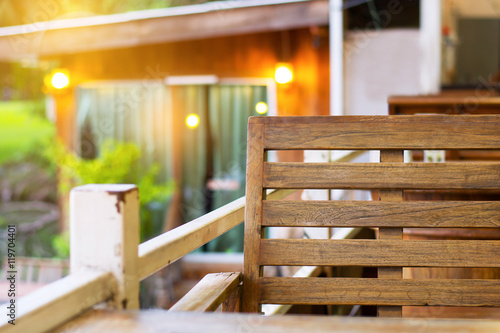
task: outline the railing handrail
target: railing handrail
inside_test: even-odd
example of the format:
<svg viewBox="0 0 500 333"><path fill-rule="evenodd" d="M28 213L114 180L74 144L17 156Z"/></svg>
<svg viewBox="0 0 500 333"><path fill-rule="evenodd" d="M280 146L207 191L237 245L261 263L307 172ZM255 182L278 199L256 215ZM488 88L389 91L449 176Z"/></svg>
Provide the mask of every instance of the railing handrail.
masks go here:
<svg viewBox="0 0 500 333"><path fill-rule="evenodd" d="M226 205L158 236L139 245L139 251L138 255L139 259L139 279L143 279L179 259L240 224L244 221L245 197L241 197ZM268 199L273 200L279 200L297 191L295 190L276 190L268 194Z"/></svg>

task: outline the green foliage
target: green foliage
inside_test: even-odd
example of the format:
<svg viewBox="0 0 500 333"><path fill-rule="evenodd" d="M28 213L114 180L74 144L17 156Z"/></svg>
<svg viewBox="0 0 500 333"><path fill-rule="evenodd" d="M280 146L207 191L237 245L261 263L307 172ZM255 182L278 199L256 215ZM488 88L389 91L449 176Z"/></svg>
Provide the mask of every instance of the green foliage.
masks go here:
<svg viewBox="0 0 500 333"><path fill-rule="evenodd" d="M68 258L70 253L69 232L64 232L60 234L55 236L52 240L52 245L56 253L56 256L62 258Z"/></svg>
<svg viewBox="0 0 500 333"><path fill-rule="evenodd" d="M84 159L72 152L68 152L62 143L55 144L47 153L55 159L60 168L59 188L61 193L68 193L72 187L94 183L103 184L122 183L137 184L140 193L141 217L141 239L146 239L160 233L162 229L163 216L165 212L166 202L173 192L174 188L173 181L162 184L156 182L159 168L156 164L144 171L138 164L140 152L137 146L131 143L123 143L112 140L107 140L101 146L99 157L92 160ZM55 240L54 246L58 249L65 250L59 243L65 240Z"/></svg>
<svg viewBox="0 0 500 333"><path fill-rule="evenodd" d="M39 143L45 141L52 139L55 131L54 126L47 120L37 115L41 107L43 110L43 100L38 101L28 101L0 102L0 164L9 161L22 159L27 155L34 151L39 150Z"/></svg>
<svg viewBox="0 0 500 333"><path fill-rule="evenodd" d="M65 193L69 191L72 187L87 184L105 184L126 183L137 184L140 192L140 200L141 204L147 204L153 201L164 201L169 197L173 190L173 183L161 184L157 184L155 180L158 174L159 169L158 165L154 165L147 170L142 170L138 167L137 163L140 157L140 152L137 146L131 143L122 143L111 140L106 140L101 146L99 158L90 160L84 159L73 153L67 151L62 143L58 143L48 153L55 156L61 172L59 185L61 192Z"/></svg>

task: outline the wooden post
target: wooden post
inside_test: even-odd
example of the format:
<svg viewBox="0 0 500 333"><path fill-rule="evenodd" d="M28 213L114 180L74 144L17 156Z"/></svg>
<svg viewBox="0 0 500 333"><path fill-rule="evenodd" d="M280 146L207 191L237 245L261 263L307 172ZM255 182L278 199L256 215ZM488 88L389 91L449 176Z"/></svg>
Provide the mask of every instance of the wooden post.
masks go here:
<svg viewBox="0 0 500 333"><path fill-rule="evenodd" d="M138 258L139 232L139 208L138 191L136 185L123 185L107 184L105 185L87 185L74 188L70 195L70 269L72 273L82 270L92 269L112 272L118 283L110 306L117 309L139 309L139 283L137 262Z"/></svg>

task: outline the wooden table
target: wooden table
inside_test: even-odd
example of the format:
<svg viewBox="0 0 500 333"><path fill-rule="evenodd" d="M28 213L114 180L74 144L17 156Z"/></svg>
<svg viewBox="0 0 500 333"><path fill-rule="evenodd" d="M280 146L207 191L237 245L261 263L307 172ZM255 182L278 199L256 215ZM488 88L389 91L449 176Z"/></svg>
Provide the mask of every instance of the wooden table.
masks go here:
<svg viewBox="0 0 500 333"><path fill-rule="evenodd" d="M162 310L136 311L100 311L94 310L88 313L56 330L56 333L67 333L71 332L88 333L102 332L111 333L153 332L226 333L281 333L343 332L348 333L398 333L402 332L409 333L440 332L447 333L469 332L480 333L495 333L500 332L500 320L457 320L427 319L389 319L352 317L354 318L325 316L303 316L291 315L266 317L253 314L176 312L169 312Z"/></svg>
<svg viewBox="0 0 500 333"><path fill-rule="evenodd" d="M500 97L489 97L482 94L472 94L465 96L461 95L455 96L448 95L396 96L391 96L388 98L389 110L390 115L437 113L435 114L498 114L500 111Z"/></svg>

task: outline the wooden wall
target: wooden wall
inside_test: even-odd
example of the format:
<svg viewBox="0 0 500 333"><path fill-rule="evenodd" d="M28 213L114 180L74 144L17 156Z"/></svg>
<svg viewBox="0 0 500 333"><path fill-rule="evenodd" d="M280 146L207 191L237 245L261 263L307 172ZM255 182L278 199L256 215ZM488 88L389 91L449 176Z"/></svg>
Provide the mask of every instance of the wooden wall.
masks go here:
<svg viewBox="0 0 500 333"><path fill-rule="evenodd" d="M312 28L234 36L171 43L66 55L48 59L58 61L60 66L69 70L74 85L86 82L104 80L147 79L162 79L170 75L216 75L220 77L274 77L275 64L288 59L293 64L295 78L292 83L278 86L278 115L326 115L329 111L329 76L328 53L328 36L326 28L316 27ZM75 103L69 103L74 97L71 89L56 96L58 119L58 134L72 147L71 121Z"/></svg>

